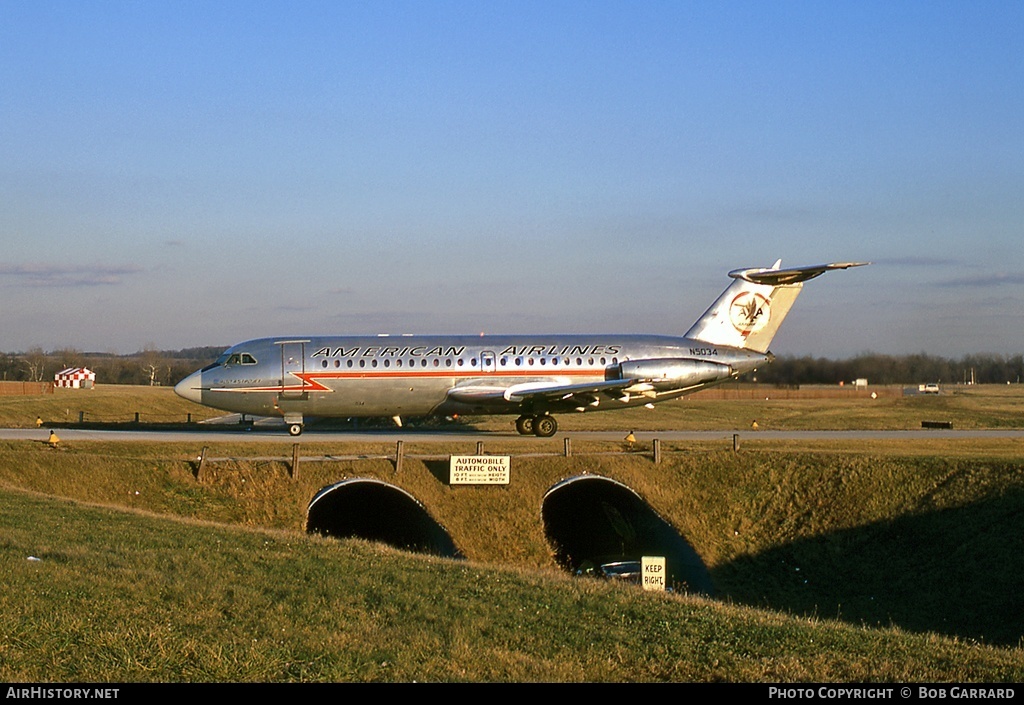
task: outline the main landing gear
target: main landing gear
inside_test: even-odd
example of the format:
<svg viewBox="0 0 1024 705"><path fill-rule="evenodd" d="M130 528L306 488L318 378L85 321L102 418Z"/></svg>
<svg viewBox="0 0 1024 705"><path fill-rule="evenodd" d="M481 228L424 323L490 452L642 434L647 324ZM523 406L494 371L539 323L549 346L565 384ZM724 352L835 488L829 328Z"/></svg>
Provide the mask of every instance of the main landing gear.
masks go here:
<svg viewBox="0 0 1024 705"><path fill-rule="evenodd" d="M557 431L557 422L554 417L547 414L542 414L534 416L524 415L516 419L516 429L519 434L524 435L535 435L539 437L552 437Z"/></svg>

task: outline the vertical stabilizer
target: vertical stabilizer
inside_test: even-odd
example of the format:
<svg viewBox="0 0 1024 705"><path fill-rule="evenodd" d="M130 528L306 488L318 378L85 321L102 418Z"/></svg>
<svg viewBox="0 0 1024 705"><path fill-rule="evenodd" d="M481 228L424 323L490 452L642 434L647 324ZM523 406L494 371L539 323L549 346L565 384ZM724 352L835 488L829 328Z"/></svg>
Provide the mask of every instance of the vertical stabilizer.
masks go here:
<svg viewBox="0 0 1024 705"><path fill-rule="evenodd" d="M844 269L868 263L837 263L781 270L779 259L772 268L735 270L729 273L735 280L690 329L686 334L687 338L712 344L748 349L762 353L767 352L771 342L802 289L804 282L832 269Z"/></svg>

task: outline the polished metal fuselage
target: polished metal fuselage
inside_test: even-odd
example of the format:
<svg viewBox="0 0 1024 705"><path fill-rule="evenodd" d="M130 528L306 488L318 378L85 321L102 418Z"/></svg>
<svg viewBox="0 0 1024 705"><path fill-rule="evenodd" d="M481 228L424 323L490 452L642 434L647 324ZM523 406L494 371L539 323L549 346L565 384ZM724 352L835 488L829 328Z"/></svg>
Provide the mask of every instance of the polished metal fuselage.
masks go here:
<svg viewBox="0 0 1024 705"><path fill-rule="evenodd" d="M586 404L570 394L565 399L523 400L501 390L544 383L574 385L611 380L623 361L655 359L688 360L725 366L729 373L714 384L750 371L770 360L770 355L676 337L643 335L404 336L333 336L255 339L233 346L217 362L181 381L175 390L193 401L228 411L259 416L316 417L425 416L467 414L511 414L614 409L671 399L704 388L708 383L635 395L621 395Z"/></svg>

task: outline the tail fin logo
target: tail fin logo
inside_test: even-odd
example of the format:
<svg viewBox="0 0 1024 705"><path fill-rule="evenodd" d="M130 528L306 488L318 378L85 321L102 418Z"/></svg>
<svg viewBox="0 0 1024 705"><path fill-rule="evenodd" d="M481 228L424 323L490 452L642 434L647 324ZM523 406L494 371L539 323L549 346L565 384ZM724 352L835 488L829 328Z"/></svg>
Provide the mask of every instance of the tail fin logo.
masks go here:
<svg viewBox="0 0 1024 705"><path fill-rule="evenodd" d="M770 302L766 297L756 292L744 291L734 298L729 308L730 320L735 329L745 336L759 332L767 326L771 318Z"/></svg>

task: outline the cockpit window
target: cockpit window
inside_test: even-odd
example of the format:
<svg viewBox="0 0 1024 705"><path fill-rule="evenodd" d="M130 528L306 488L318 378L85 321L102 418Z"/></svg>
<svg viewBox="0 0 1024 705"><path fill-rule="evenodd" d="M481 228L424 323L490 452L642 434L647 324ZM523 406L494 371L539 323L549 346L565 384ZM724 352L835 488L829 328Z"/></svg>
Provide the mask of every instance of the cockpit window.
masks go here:
<svg viewBox="0 0 1024 705"><path fill-rule="evenodd" d="M253 365L257 364L257 360L249 353L236 353L230 354L224 353L214 364L214 366L249 365Z"/></svg>

